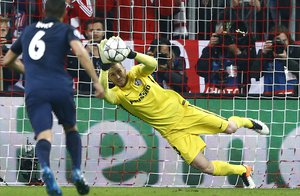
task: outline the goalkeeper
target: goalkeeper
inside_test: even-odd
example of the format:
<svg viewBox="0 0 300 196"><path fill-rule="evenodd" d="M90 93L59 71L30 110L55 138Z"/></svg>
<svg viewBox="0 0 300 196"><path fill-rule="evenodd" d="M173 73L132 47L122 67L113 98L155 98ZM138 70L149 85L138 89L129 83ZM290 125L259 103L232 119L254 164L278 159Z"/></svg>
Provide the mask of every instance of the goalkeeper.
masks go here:
<svg viewBox="0 0 300 196"><path fill-rule="evenodd" d="M99 81L103 86L105 90L105 94L104 98L110 103L122 106L126 110L133 115L138 117L159 131L160 133L187 163L205 173L216 176L226 176L234 174L241 176L246 188L256 188L251 176L252 170L251 166L241 165L235 165L222 161L209 161L203 154L206 144L199 136L199 134L215 134L222 133L231 134L241 127L245 127L264 135L269 133L268 127L260 121L248 118L233 116L228 119L190 104L190 103L173 90L164 89L150 76L157 66L157 62L153 57L140 53L130 51L127 58L133 59L141 64L134 66L127 72L120 62L112 63L104 56L103 52L104 46L107 40L103 40L98 46L102 62L105 64L100 74ZM109 79L115 86L109 90L108 83Z"/></svg>

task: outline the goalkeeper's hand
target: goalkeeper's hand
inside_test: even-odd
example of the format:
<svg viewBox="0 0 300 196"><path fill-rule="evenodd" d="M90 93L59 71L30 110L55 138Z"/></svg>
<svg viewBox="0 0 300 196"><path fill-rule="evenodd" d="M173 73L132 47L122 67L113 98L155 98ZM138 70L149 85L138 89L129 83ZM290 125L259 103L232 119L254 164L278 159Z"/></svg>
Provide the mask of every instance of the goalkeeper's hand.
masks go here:
<svg viewBox="0 0 300 196"><path fill-rule="evenodd" d="M102 63L102 69L104 70L108 70L110 66L110 65L112 62L107 59L104 54L104 47L107 41L108 41L107 39L103 39L100 43L101 44L97 44L98 49Z"/></svg>
<svg viewBox="0 0 300 196"><path fill-rule="evenodd" d="M106 44L108 40L106 39L104 39L100 42L101 43L97 45L99 52L102 63L102 69L104 70L108 70L110 67L112 62L108 59L106 58L104 54L104 50L105 44ZM129 50L129 54L128 52L127 58L134 59L136 57L137 53L132 50L128 47L126 48ZM117 38L123 41L118 35ZM115 38L115 36L114 36L111 38Z"/></svg>

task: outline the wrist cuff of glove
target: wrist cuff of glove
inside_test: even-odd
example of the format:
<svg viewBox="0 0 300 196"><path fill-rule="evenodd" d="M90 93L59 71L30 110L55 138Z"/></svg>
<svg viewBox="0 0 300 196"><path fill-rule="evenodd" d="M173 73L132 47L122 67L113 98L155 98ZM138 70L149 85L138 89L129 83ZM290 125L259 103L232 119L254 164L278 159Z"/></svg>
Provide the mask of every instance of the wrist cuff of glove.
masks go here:
<svg viewBox="0 0 300 196"><path fill-rule="evenodd" d="M132 50L130 50L130 52L127 57L127 58L131 59L134 59L136 57L137 53Z"/></svg>
<svg viewBox="0 0 300 196"><path fill-rule="evenodd" d="M109 70L109 69L111 66L111 64L102 64L101 69L105 71Z"/></svg>

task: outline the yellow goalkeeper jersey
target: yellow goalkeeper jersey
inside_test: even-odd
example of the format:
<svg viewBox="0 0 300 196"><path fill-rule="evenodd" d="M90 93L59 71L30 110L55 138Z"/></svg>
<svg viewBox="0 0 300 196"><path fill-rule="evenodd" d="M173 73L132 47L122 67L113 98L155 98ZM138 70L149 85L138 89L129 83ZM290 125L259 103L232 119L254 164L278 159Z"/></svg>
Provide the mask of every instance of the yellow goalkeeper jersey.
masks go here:
<svg viewBox="0 0 300 196"><path fill-rule="evenodd" d="M160 132L163 137L167 136L169 131L174 127L174 125L182 119L184 115L184 109L189 103L181 96L173 90L164 89L154 80L152 76L147 74L143 73L142 64L131 67L133 68L127 73L128 75L128 79L127 83L123 88L116 86L111 89L107 89L107 96L105 96L106 100L111 103L120 105L134 116L138 117L152 126ZM108 71L102 71L100 78L100 82L106 86L107 86L107 77Z"/></svg>

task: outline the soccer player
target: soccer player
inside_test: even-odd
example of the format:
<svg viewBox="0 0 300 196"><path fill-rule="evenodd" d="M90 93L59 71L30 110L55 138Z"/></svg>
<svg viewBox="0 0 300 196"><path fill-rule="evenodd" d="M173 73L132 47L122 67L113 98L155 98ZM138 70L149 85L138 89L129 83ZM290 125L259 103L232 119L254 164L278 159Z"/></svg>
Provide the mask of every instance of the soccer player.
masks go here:
<svg viewBox="0 0 300 196"><path fill-rule="evenodd" d="M81 161L81 152L82 148L81 139L76 126L76 117L75 104L73 96L73 81L64 68L64 61L67 53L71 48L79 59L81 64L91 78L94 83L96 97L100 98L104 96L104 89L98 82L98 78L88 54L80 40L78 31L69 25L62 22L65 12L65 0L47 0L45 8L46 18L25 28L21 35L12 46L4 58L4 64L25 74L25 100L27 112L37 140L36 147L36 151L42 170L42 177L46 185L46 189L49 195L63 195L50 168L50 157L51 141L52 137L51 130L53 122L52 110L58 119L59 124L62 124L66 135L66 147L72 159L72 181L80 194L87 194L89 191L89 187L85 181L80 169ZM16 58L21 54L24 64Z"/></svg>
<svg viewBox="0 0 300 196"><path fill-rule="evenodd" d="M245 127L253 130L261 134L269 134L269 130L267 126L260 121L248 118L233 116L227 119L213 113L192 105L176 92L172 90L164 89L152 78L151 73L156 69L158 62L152 57L144 54L131 51L127 57L135 60L141 64L132 67L128 73L121 63L117 63L105 64L100 74L99 81L103 86L105 90L105 99L110 103L119 105L133 115L138 117L155 128L181 156L187 163L205 173L216 176L225 176L233 174L241 176L245 186L249 188L256 188L251 176L252 170L251 166L241 165L235 165L222 161L210 161L204 156L203 152L206 145L198 134L215 134L222 133L231 134L241 127ZM103 52L104 46L107 40L103 40L98 46L100 51L101 58L103 63L109 63L110 61L106 59ZM108 83L109 79L115 86L109 90Z"/></svg>

